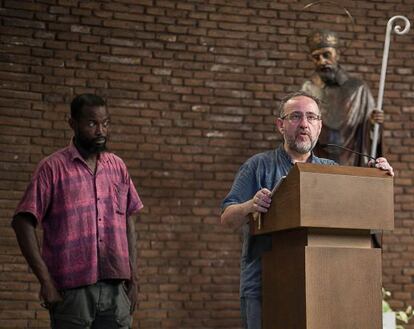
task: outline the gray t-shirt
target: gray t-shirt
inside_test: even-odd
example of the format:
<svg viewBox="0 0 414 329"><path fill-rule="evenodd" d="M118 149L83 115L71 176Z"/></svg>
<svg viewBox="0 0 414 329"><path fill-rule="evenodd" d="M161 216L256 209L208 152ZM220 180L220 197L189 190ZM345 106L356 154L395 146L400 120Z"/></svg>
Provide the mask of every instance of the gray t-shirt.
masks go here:
<svg viewBox="0 0 414 329"><path fill-rule="evenodd" d="M287 175L293 166L291 159L284 149L282 144L277 149L254 155L241 166L230 191L223 201L222 206L223 211L227 207L233 204L239 204L250 200L256 193L260 189L265 188L272 190L282 177ZM252 236L249 232L249 225L245 223L242 227L243 241L241 256L240 293L240 297L257 297L261 296L261 255L263 252L271 249L271 235L266 235ZM336 165L334 161L317 157L312 154L308 162L317 164Z"/></svg>

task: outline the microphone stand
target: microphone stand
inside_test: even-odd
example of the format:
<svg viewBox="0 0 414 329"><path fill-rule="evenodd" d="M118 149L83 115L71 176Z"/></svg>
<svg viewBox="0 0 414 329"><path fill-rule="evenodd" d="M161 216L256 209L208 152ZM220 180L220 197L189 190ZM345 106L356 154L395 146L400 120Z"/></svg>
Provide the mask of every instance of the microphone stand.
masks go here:
<svg viewBox="0 0 414 329"><path fill-rule="evenodd" d="M334 147L342 149L351 153L356 154L361 156L366 157L370 159L375 161L376 159L376 158L370 155L355 151L349 148L336 144L326 143L328 144L322 143L318 143L318 144L321 148Z"/></svg>

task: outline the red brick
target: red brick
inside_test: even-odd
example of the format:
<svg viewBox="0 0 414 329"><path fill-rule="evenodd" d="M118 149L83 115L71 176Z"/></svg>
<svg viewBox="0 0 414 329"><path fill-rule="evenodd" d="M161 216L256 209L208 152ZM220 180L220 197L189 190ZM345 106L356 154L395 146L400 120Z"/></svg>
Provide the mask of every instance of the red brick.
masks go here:
<svg viewBox="0 0 414 329"><path fill-rule="evenodd" d="M73 95L82 91L97 92L106 97L114 122L110 147L124 158L146 206L138 223L139 241L140 305L134 321L141 328L240 328L238 293L240 234L219 225L220 203L228 191L239 167L250 155L277 146L281 137L274 132L275 103L289 90L294 90L311 74L313 67L307 56L305 33L315 24L315 15L302 13L300 3L216 1L209 5L179 1L130 1L99 3L70 0L22 2L6 0L3 5L2 38L8 53L3 52L0 68L3 87L1 91L0 168L0 212L1 254L0 294L7 313L0 315L0 327L48 327L48 313L41 308L37 299L38 284L20 255L9 223L12 212L38 160L68 143L71 133L64 119ZM384 283L393 293L393 305L403 305L414 300L414 289L411 280L414 262L413 227L413 207L412 120L414 49L406 36L398 36L392 42L384 101L385 116L385 153L396 169L395 188L396 229L384 237L383 270ZM408 12L413 8L403 1L373 4L359 0L349 8L356 19L356 39L341 59L352 75L364 78L376 94L378 84L385 22L375 18L386 16L392 8ZM331 27L332 13L327 13L319 18L321 26ZM339 25L337 29L350 38L351 34Z"/></svg>

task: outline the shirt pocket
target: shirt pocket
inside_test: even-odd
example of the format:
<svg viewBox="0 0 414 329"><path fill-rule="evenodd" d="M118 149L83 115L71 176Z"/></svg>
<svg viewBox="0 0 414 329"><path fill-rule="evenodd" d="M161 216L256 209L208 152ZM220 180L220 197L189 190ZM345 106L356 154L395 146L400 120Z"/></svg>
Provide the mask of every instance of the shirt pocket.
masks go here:
<svg viewBox="0 0 414 329"><path fill-rule="evenodd" d="M123 215L126 213L127 206L127 202L129 187L129 186L130 185L121 183L122 184L116 184L114 185L115 205L115 209L116 213Z"/></svg>

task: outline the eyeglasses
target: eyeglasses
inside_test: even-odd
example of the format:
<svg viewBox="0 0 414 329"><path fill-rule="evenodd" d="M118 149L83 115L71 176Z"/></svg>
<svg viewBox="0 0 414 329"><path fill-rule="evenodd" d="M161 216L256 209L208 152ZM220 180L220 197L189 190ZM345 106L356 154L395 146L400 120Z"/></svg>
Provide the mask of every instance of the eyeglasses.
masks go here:
<svg viewBox="0 0 414 329"><path fill-rule="evenodd" d="M312 112L307 112L304 114L301 112L292 112L280 118L284 120L286 119L291 122L297 123L303 120L304 115L309 123L314 123L320 120L321 120L321 115L316 114Z"/></svg>

